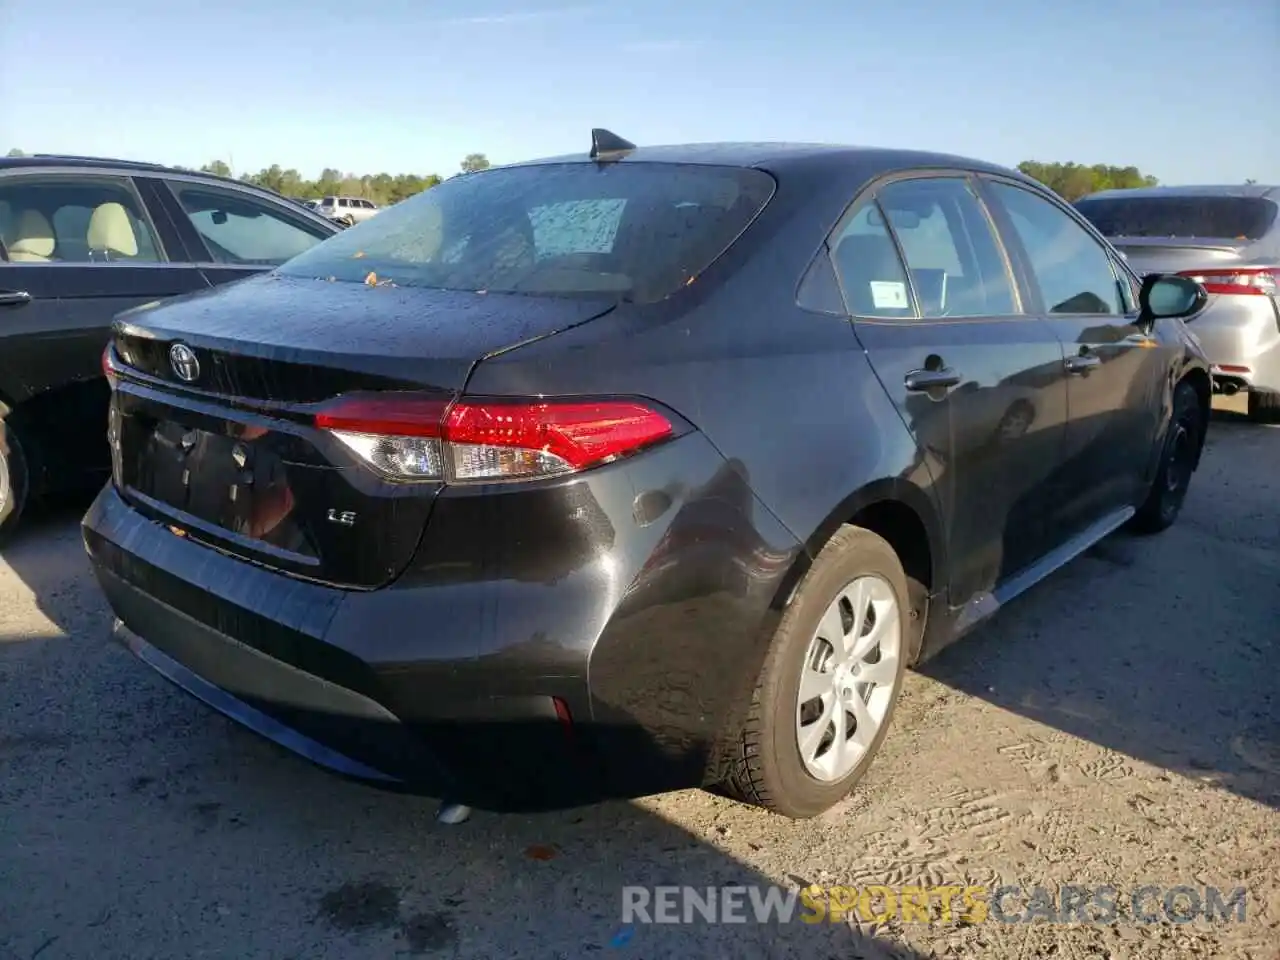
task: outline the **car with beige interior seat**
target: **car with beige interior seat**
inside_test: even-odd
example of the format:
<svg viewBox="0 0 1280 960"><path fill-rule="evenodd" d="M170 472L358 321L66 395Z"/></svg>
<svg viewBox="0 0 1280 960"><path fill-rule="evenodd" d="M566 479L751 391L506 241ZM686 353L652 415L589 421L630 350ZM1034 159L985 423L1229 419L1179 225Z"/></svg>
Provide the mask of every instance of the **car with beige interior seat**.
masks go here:
<svg viewBox="0 0 1280 960"><path fill-rule="evenodd" d="M197 291L268 270L339 231L335 223L269 192L229 179L138 162L62 156L0 158L0 541L15 528L26 504L41 494L100 484L111 468L105 434L109 391L100 364L112 316L129 307Z"/></svg>

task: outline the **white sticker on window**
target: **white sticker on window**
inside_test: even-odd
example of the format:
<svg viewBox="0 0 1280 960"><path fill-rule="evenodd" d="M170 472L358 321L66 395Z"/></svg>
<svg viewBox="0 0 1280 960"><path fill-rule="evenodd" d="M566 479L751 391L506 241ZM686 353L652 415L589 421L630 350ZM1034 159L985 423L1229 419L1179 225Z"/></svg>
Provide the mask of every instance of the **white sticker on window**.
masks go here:
<svg viewBox="0 0 1280 960"><path fill-rule="evenodd" d="M869 285L875 309L909 309L909 302L905 283L896 281L870 281Z"/></svg>

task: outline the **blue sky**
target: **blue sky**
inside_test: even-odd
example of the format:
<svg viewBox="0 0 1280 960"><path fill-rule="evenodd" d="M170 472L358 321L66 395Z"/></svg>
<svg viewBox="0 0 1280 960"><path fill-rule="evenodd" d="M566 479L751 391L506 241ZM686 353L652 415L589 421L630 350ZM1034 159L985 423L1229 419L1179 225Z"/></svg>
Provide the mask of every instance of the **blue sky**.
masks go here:
<svg viewBox="0 0 1280 960"><path fill-rule="evenodd" d="M1027 159L1134 164L1165 182L1280 182L1280 3L1275 0L1071 0L1062 4L1031 0L886 0L872 4L848 0L470 0L221 0L209 4L171 0L0 0L0 149L113 155L194 166L221 157L240 173L276 162L314 177L326 165L352 172L455 172L464 154L484 151L494 164L587 149L591 126L605 126L639 143L723 140L810 140L933 148L1011 164Z"/></svg>

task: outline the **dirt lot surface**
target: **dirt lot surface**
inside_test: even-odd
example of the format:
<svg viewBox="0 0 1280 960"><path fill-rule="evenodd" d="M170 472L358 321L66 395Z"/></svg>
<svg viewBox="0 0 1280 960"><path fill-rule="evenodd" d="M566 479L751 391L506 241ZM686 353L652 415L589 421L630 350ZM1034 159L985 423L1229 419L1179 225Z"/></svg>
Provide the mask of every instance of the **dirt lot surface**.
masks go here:
<svg viewBox="0 0 1280 960"><path fill-rule="evenodd" d="M1154 540L1116 535L1012 605L994 621L910 678L893 733L865 782L844 805L817 821L793 824L697 791L530 818L476 814L463 826L438 826L433 801L389 795L337 779L280 752L181 694L105 640L109 618L88 573L72 510L34 523L0 562L0 958L93 960L158 958L591 957L721 957L1248 958L1276 960L1280 938L1280 431L1225 416L1214 421L1210 449L1178 526ZM1006 917L1023 916L1033 887L1114 886L1120 914L1107 923L961 921L858 923L623 925L621 886L780 884L1019 885L1002 903ZM1244 921L1164 919L1163 893L1174 886L1247 890ZM1156 911L1158 923L1132 915L1133 896L1150 885L1139 906Z"/></svg>

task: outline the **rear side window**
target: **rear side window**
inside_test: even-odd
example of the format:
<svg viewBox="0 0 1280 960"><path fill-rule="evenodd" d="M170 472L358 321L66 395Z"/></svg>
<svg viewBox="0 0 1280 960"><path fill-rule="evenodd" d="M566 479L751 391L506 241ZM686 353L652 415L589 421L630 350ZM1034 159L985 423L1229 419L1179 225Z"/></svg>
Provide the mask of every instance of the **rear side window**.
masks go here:
<svg viewBox="0 0 1280 960"><path fill-rule="evenodd" d="M1016 313L1013 286L1001 250L981 205L964 179L953 177L912 179L890 183L876 194L902 249L923 317L1006 316Z"/></svg>
<svg viewBox="0 0 1280 960"><path fill-rule="evenodd" d="M914 317L932 318L1010 315L1016 313L1016 302L1005 260L981 204L961 177L906 179L883 187L855 213L833 247L833 260L850 310L855 316L893 318ZM905 269L894 245L895 236L905 259Z"/></svg>
<svg viewBox="0 0 1280 960"><path fill-rule="evenodd" d="M1205 238L1250 241L1262 239L1277 219L1277 204L1267 198L1227 196L1178 196L1148 197L1083 198L1074 205L1105 237Z"/></svg>
<svg viewBox="0 0 1280 960"><path fill-rule="evenodd" d="M164 258L142 204L129 181L108 177L51 176L47 177L19 176L0 181L0 233L10 261L29 263L64 262L158 262Z"/></svg>
<svg viewBox="0 0 1280 960"><path fill-rule="evenodd" d="M286 264L280 272L363 283L369 275L403 286L557 296L610 296L642 303L661 300L688 284L723 253L771 198L775 185L770 175L755 169L698 165L625 162L605 165L574 163L501 168L455 178L391 207Z"/></svg>

